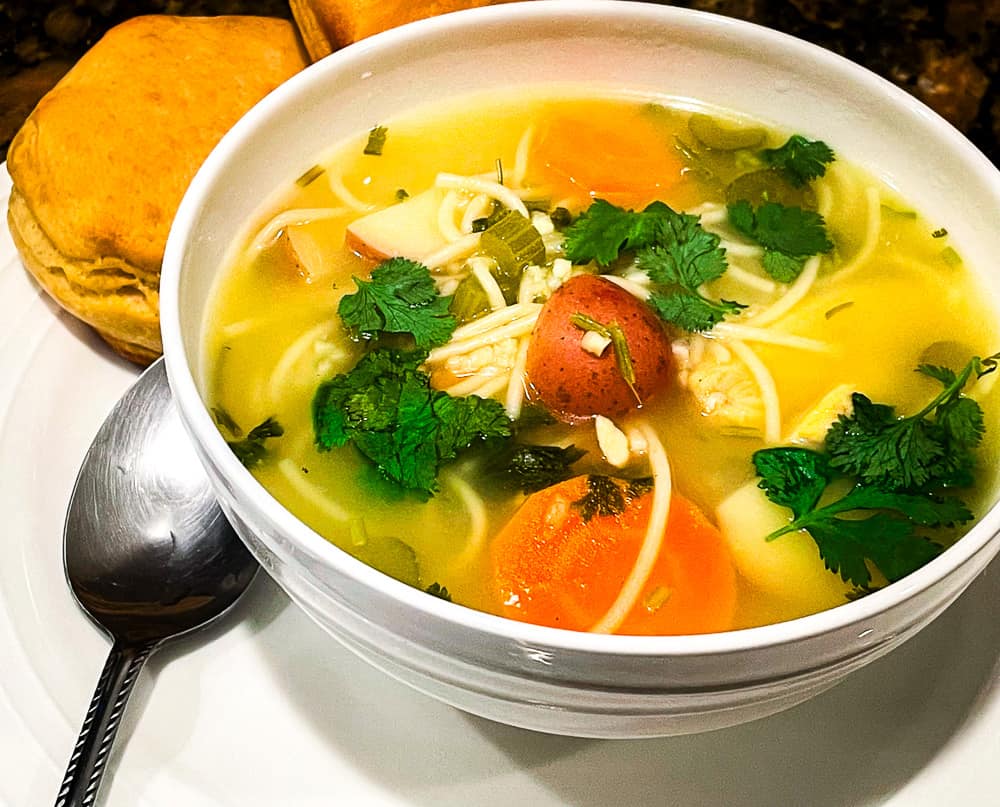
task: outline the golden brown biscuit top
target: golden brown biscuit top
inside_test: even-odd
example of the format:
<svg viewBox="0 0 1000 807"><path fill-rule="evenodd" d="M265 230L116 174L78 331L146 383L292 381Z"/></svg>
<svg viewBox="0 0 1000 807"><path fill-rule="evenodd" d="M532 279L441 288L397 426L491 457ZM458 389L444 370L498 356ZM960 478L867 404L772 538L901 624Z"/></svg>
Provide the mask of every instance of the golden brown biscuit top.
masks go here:
<svg viewBox="0 0 1000 807"><path fill-rule="evenodd" d="M294 28L288 21L261 17L174 17L158 15L134 18L110 30L40 102L14 140L8 156L9 173L37 219L59 251L74 259L119 256L137 268L158 274L171 221L190 180L219 139L254 103L307 64Z"/></svg>

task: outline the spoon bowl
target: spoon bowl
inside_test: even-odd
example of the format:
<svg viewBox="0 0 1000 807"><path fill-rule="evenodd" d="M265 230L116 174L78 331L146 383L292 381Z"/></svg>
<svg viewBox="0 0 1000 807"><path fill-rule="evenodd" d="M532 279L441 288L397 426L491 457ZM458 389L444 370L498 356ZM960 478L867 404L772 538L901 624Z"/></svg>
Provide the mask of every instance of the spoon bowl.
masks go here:
<svg viewBox="0 0 1000 807"><path fill-rule="evenodd" d="M101 427L83 461L69 504L64 533L64 563L68 583L82 609L112 638L112 646L55 803L60 806L94 804L104 766L130 691L145 660L161 643L204 626L228 610L248 587L259 566L223 516L175 409L162 360L153 364L118 402Z"/></svg>

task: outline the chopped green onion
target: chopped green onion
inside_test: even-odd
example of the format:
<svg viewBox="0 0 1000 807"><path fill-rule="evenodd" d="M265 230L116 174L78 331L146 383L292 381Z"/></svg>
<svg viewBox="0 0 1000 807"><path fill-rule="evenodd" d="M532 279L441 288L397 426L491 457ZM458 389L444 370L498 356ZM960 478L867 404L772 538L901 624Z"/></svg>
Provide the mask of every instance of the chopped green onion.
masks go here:
<svg viewBox="0 0 1000 807"><path fill-rule="evenodd" d="M319 165L314 165L296 179L296 184L300 187L306 187L325 172L325 169Z"/></svg>
<svg viewBox="0 0 1000 807"><path fill-rule="evenodd" d="M363 152L365 155L381 156L385 143L387 135L387 128L383 126L375 126L370 130L368 140Z"/></svg>
<svg viewBox="0 0 1000 807"><path fill-rule="evenodd" d="M593 331L611 340L618 370L638 400L638 395L635 389L636 376L625 334L621 327L615 322L606 325L584 314L578 312L571 315L570 320L575 327L585 331Z"/></svg>

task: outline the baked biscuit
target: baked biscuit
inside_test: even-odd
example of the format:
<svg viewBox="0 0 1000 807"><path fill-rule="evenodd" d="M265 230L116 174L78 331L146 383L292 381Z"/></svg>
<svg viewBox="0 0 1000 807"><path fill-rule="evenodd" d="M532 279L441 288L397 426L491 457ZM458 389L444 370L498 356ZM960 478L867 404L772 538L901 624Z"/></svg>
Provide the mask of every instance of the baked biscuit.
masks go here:
<svg viewBox="0 0 1000 807"><path fill-rule="evenodd" d="M7 164L14 184L7 217L15 244L26 266L53 298L74 315L93 326L118 353L135 362L147 364L161 353L158 313L160 265L172 219L190 180L215 144L248 108L308 63L293 25L286 20L257 17L176 17L155 15L134 18L108 31L39 103L11 143Z"/></svg>

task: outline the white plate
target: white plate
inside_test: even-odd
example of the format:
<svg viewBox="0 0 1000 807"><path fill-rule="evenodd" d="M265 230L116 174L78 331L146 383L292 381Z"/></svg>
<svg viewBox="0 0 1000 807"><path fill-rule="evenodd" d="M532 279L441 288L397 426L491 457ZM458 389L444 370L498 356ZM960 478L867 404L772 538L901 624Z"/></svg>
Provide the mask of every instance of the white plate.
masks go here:
<svg viewBox="0 0 1000 807"><path fill-rule="evenodd" d="M268 579L260 577L240 607L212 630L154 653L135 689L101 793L106 807L285 807L319 805L602 806L742 807L876 805L919 807L995 805L1000 791L1000 620L1000 565L995 563L952 608L908 644L802 707L752 724L699 736L637 741L600 741L544 736L470 717L412 691L353 657L300 614ZM108 410L137 374L91 333L51 305L23 270L6 229L0 228L0 689L0 802L7 807L51 806L109 644L76 607L63 578L60 544L64 510L83 453ZM4 166L0 173L0 218L5 218L10 181Z"/></svg>

